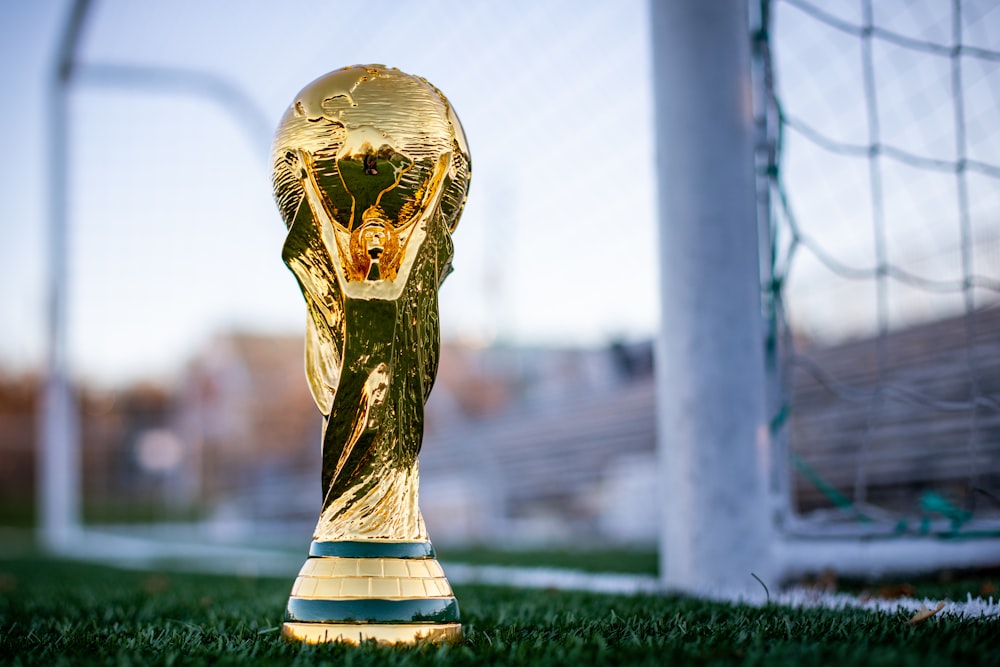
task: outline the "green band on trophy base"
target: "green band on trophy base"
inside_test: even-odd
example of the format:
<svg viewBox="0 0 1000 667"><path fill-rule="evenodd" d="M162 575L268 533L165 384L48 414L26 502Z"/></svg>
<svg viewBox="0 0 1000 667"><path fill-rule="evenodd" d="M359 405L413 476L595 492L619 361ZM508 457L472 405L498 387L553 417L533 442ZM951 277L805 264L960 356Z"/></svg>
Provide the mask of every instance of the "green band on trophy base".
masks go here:
<svg viewBox="0 0 1000 667"><path fill-rule="evenodd" d="M309 555L313 557L385 558L434 558L436 554L430 542L385 542L363 541L313 541L310 546Z"/></svg>
<svg viewBox="0 0 1000 667"><path fill-rule="evenodd" d="M394 600L378 599L343 600L307 599L291 597L288 602L285 620L289 622L348 623L451 623L459 621L459 612L457 600L453 597Z"/></svg>

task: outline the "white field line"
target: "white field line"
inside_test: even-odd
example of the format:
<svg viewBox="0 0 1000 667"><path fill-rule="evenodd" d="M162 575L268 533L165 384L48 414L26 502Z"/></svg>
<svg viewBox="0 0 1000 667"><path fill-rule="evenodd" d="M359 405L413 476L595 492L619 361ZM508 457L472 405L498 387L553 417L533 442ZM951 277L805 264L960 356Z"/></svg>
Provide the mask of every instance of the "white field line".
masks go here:
<svg viewBox="0 0 1000 667"><path fill-rule="evenodd" d="M919 599L904 597L891 599L868 597L863 598L845 593L832 593L807 588L795 587L782 592L773 598L774 603L795 608L822 608L834 610L857 609L880 612L893 613L900 612L915 613L923 609L933 610L940 602L944 602L944 607L936 614L963 618L991 618L1000 620L1000 599L996 600L991 596L985 599L968 595L966 601Z"/></svg>
<svg viewBox="0 0 1000 667"><path fill-rule="evenodd" d="M477 566L453 563L443 563L446 574L453 584L482 584L560 590L575 590L602 593L629 594L665 594L670 592L657 578L649 576L585 572L565 569L492 566ZM924 608L934 609L940 601L902 597L891 599L860 597L845 593L832 593L810 588L794 587L771 595L769 603L792 608L822 608L834 610L859 609L889 613L907 612L914 613ZM937 614L968 618L1000 618L1000 600L976 598L970 596L964 601L945 601L945 607ZM761 606L768 603L765 595L752 599L709 593L699 596L716 601Z"/></svg>

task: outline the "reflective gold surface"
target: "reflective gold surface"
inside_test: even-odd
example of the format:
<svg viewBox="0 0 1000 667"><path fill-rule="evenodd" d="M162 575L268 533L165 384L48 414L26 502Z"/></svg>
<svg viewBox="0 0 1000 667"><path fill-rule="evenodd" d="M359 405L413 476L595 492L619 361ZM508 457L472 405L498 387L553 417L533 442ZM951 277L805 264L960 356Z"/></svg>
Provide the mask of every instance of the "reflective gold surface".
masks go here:
<svg viewBox="0 0 1000 667"><path fill-rule="evenodd" d="M310 558L305 563L293 585L291 595L300 598L356 598L405 599L452 596L452 590L439 563L434 559L421 560L405 559L360 558Z"/></svg>
<svg viewBox="0 0 1000 667"><path fill-rule="evenodd" d="M381 599L415 596L434 598L452 595L443 574L419 576L421 560L403 559L407 574L369 573L371 567L401 568L399 563L364 552L363 544L426 542L427 535L418 506L418 454L423 436L423 410L436 374L439 350L438 287L451 270L452 236L465 202L470 176L470 157L461 125L446 98L425 80L379 65L347 67L319 78L301 91L280 122L272 148L274 196L288 229L282 257L299 281L307 306L306 365L311 392L324 418L322 475L323 503L313 538L319 543L358 542L362 548L355 573L300 574L292 597L340 598L358 595ZM347 559L321 558L326 568L345 568ZM290 609L319 609L313 602L290 602ZM433 557L425 561L440 569Z"/></svg>
<svg viewBox="0 0 1000 667"><path fill-rule="evenodd" d="M309 643L321 643L333 641L355 644L371 641L387 644L426 642L452 642L460 640L462 636L461 626L457 623L443 624L430 624L418 626L411 624L381 624L376 626L369 624L320 624L287 622L283 624L282 634L287 639Z"/></svg>

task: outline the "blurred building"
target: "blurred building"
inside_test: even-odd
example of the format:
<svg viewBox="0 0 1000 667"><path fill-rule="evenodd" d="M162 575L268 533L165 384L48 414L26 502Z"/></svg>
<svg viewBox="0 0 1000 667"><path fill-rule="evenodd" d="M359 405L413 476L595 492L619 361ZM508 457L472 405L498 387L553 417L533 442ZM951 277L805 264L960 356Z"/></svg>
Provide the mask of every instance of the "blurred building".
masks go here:
<svg viewBox="0 0 1000 667"><path fill-rule="evenodd" d="M568 541L651 543L657 539L660 519L652 345L647 341L591 349L490 347L444 342L437 381L426 408L425 436L421 453L421 506L432 537L439 542L546 543ZM978 311L973 328L964 316L891 332L882 343L872 338L823 347L798 340L782 404L773 406L785 421L793 506L800 512L877 508L905 520L942 519L1000 515L1000 307ZM321 499L319 475L322 421L305 381L302 338L231 333L209 342L186 368L178 385L170 389L148 384L115 391L85 388L77 392L82 428L83 483L87 506L97 520L203 517L230 531L229 536L260 540L303 539L316 520ZM0 502L8 521L14 508L30 508L33 499L36 378L0 378Z"/></svg>
<svg viewBox="0 0 1000 667"><path fill-rule="evenodd" d="M315 468L319 461L318 445L322 422L305 381L303 367L303 344L301 336L280 337L240 333L218 337L205 346L188 366L178 389L172 421L188 452L201 497L214 504L243 493L245 489L273 485L276 481ZM233 508L234 512L258 515L281 505L291 508L303 503L296 493L289 493L282 502L262 502L259 507Z"/></svg>
<svg viewBox="0 0 1000 667"><path fill-rule="evenodd" d="M655 493L655 419L651 342L632 344L617 343L605 349L492 349L463 352L474 359L464 366L477 369L480 377L502 378L511 397L501 409L481 414L468 414L442 428L428 429L421 454L421 507L433 539L443 542L500 541L550 543L588 536L597 541L654 541L659 517ZM462 384L440 394L437 385L428 406L463 392Z"/></svg>
<svg viewBox="0 0 1000 667"><path fill-rule="evenodd" d="M1000 517L1000 308L980 309L973 319L961 316L889 332L883 340L867 338L825 347L798 341L779 401L772 404L776 442L776 477L788 473L791 508L799 515L854 522L877 519L909 532L926 530L931 521L958 529L968 519ZM574 352L548 350L533 358L522 350L505 361L528 364L534 371L515 376L531 386L501 412L474 417L427 434L421 456L421 505L433 536L438 540L526 542L580 541L656 543L661 509L656 452L656 423L651 348L647 345ZM498 351L484 351L483 360L501 361ZM605 368L603 373L586 373L587 368ZM722 403L707 409L727 410Z"/></svg>
<svg viewBox="0 0 1000 667"><path fill-rule="evenodd" d="M972 318L961 316L913 326L889 333L883 341L871 337L826 347L803 346L791 364L788 442L792 452L793 496L800 512L831 509L846 500L870 506L919 521L933 516L954 519L966 514L1000 517L1000 306L978 310Z"/></svg>
<svg viewBox="0 0 1000 667"><path fill-rule="evenodd" d="M121 390L82 387L75 393L75 411L78 417L81 461L81 486L84 496L83 516L92 520L147 519L162 515L164 484L170 484L168 474L181 460L180 444L166 428L171 408L170 392L157 385L141 383ZM41 379L34 374L17 377L0 377L0 517L12 523L27 523L32 520L36 486L39 397L41 393Z"/></svg>
<svg viewBox="0 0 1000 667"><path fill-rule="evenodd" d="M185 486L203 501L208 518L236 535L255 539L311 529L320 509L321 418L305 382L302 338L233 334L215 339L198 354L182 377L170 421L184 452ZM425 438L421 458L423 484L421 505L436 539L463 541L496 537L494 532L484 529L488 515L490 527L505 520L505 501L489 490L500 489L501 480L476 463L506 441L500 424L509 419L518 420L523 411L552 415L561 422L564 408L640 375L648 378L652 370L650 344L613 346L612 350L489 348L444 342L434 390L426 407ZM525 465L546 446L526 452ZM537 474L548 475L549 469L540 467ZM463 434L471 434L466 445L462 443ZM533 440L522 443L531 450ZM600 413L590 417L600 422Z"/></svg>
<svg viewBox="0 0 1000 667"><path fill-rule="evenodd" d="M0 522L17 523L29 521L32 515L35 476L36 408L40 382L36 376L10 376L0 373Z"/></svg>

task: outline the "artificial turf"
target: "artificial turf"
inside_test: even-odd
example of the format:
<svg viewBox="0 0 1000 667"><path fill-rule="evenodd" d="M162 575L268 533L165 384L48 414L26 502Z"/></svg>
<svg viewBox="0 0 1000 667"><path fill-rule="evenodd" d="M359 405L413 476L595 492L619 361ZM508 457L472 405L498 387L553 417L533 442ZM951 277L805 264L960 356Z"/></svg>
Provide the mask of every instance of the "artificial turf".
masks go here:
<svg viewBox="0 0 1000 667"><path fill-rule="evenodd" d="M288 644L280 638L279 624L291 580L127 571L66 561L22 557L0 561L0 663L8 665L122 665L241 664L355 665L490 664L559 665L618 664L784 664L1000 665L1000 622L994 619L967 620L937 616L917 625L907 625L908 613L880 614L861 611L795 610L776 606L744 607L669 596L621 596L477 586L457 586L465 633L464 642L453 646L392 647Z"/></svg>

